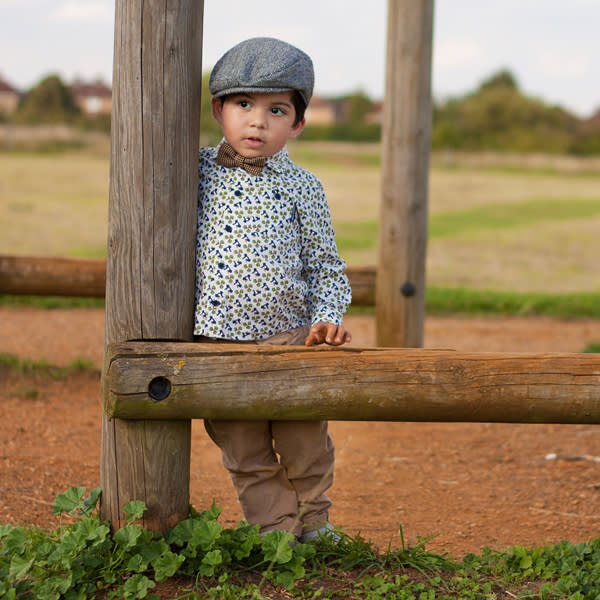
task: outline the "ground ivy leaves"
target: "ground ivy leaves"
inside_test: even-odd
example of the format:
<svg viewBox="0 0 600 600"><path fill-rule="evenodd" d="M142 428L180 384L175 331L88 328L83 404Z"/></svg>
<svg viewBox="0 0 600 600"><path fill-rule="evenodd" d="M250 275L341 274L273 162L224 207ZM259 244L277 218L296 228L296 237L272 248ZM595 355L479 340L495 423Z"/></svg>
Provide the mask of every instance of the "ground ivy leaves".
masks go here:
<svg viewBox="0 0 600 600"><path fill-rule="evenodd" d="M127 524L111 537L109 525L88 510L97 503L100 494L98 489L87 496L82 488L71 488L55 501L57 515L66 512L77 516L76 521L51 532L0 524L0 598L11 600L34 598L38 600L84 600L95 597L132 599L157 597L151 593L155 585L178 574L189 575L197 582L199 577L209 598L261 598L260 590L265 582L284 587L297 596L305 597L313 591L318 594L325 573L339 574L356 569L356 580L347 580L348 597L368 597L373 599L460 598L475 600L493 597L499 586L528 590L527 581L536 582L540 598L569 598L573 600L598 600L600 575L600 538L581 544L566 542L530 550L517 545L504 553L485 549L481 556L469 555L459 564L452 565L442 557L428 553L421 544L415 548L407 547L381 555L359 537L354 539L344 535L338 544L293 544L293 535L282 532L271 532L260 537L258 527L242 523L236 528L225 528L215 521L221 512L216 506L202 513L190 510L191 518L174 527L166 540L161 534L149 532L136 522L143 518L144 503L135 502L126 506ZM260 584L238 585L250 574L262 578ZM406 568L416 569L419 575L414 581L405 572ZM203 597L191 592L190 598Z"/></svg>
<svg viewBox="0 0 600 600"><path fill-rule="evenodd" d="M86 487L73 487L63 493L57 496L52 507L54 514L59 515L63 513L72 514L79 513L86 516L91 514L96 507L98 501L101 494L101 488L96 488L91 490L88 496L84 498L86 490Z"/></svg>

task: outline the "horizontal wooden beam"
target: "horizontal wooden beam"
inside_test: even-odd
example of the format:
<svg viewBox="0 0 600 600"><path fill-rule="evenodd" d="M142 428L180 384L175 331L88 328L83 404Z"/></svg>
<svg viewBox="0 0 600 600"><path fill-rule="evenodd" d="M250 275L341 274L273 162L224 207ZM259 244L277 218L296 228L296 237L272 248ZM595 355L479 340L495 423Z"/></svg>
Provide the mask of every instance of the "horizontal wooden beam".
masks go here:
<svg viewBox="0 0 600 600"><path fill-rule="evenodd" d="M197 418L297 420L301 419L466 422L558 423L600 423L600 354L542 354L468 353L445 350L262 346L239 344L207 344L156 342L134 342L109 346L107 350L103 408L109 416L124 419L178 419Z"/></svg>
<svg viewBox="0 0 600 600"><path fill-rule="evenodd" d="M0 255L0 294L84 297L104 297L106 282L106 259L96 259ZM373 306L375 302L375 267L348 267L347 272L351 284L353 297L352 304L356 306Z"/></svg>
<svg viewBox="0 0 600 600"><path fill-rule="evenodd" d="M33 256L20 256L0 255L0 294L83 297L104 297L106 282L106 259L98 259Z"/></svg>

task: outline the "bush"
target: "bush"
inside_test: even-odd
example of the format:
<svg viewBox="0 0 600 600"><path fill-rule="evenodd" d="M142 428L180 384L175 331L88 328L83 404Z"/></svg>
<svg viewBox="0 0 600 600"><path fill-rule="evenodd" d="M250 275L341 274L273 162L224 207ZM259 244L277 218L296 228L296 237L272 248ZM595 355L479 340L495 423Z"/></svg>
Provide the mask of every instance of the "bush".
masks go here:
<svg viewBox="0 0 600 600"><path fill-rule="evenodd" d="M54 123L73 123L80 114L80 110L75 101L69 89L57 75L50 75L29 91L19 105L15 114L15 122L25 124Z"/></svg>

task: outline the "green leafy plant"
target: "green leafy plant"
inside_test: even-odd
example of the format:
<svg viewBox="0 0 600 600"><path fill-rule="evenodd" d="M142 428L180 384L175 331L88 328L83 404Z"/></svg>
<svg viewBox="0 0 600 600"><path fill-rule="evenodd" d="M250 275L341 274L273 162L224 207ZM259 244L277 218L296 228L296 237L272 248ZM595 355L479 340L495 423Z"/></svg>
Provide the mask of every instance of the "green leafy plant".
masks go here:
<svg viewBox="0 0 600 600"><path fill-rule="evenodd" d="M379 600L411 600L434 599L488 600L506 597L548 599L597 600L600 595L600 539L578 544L567 542L532 549L516 546L502 553L485 548L481 555L469 555L459 562L425 550L426 539L413 546L406 546L401 530L401 548L379 552L359 535L351 537L338 530L339 540L321 539L312 544L295 544L291 534L277 530L260 537L258 527L242 522L235 528L225 528L218 521L221 511L216 505L200 513L191 508L189 518L176 525L167 536L147 531L138 523L146 509L144 502L134 501L125 506L125 525L112 535L108 523L99 521L96 508L102 491L75 487L56 497L52 510L62 521L57 530L47 532L37 528L0 525L0 599L59 600L165 598L161 586L176 577L179 600L219 599L336 598Z"/></svg>
<svg viewBox="0 0 600 600"><path fill-rule="evenodd" d="M221 512L216 506L202 513L192 512L190 518L179 523L165 540L162 534L149 532L136 523L147 509L142 501L129 502L124 508L127 523L111 536L109 524L100 522L94 512L101 492L96 488L86 496L84 487L70 489L56 498L53 507L54 514L76 517L75 522L49 533L38 530L6 525L0 527L0 598L21 598L81 600L102 593L107 598L154 598L150 592L157 584L179 573L190 577L217 578L222 586L230 570L257 571L267 580L291 590L295 581L304 575L304 562L315 555L315 547L301 544L291 547L292 534L274 531L260 538L257 527L242 524L236 529L224 529L216 520Z"/></svg>

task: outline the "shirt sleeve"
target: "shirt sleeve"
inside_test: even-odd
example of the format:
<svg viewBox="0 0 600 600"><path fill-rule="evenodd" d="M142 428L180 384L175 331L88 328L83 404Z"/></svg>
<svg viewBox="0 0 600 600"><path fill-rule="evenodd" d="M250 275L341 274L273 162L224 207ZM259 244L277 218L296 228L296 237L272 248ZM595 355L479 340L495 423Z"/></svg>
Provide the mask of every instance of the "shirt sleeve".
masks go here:
<svg viewBox="0 0 600 600"><path fill-rule="evenodd" d="M306 301L312 324L323 321L339 325L351 301L351 289L345 271L345 262L340 258L336 243L328 204L322 184L318 179L314 177L303 190L298 201L298 216L301 233L303 276L308 288Z"/></svg>

